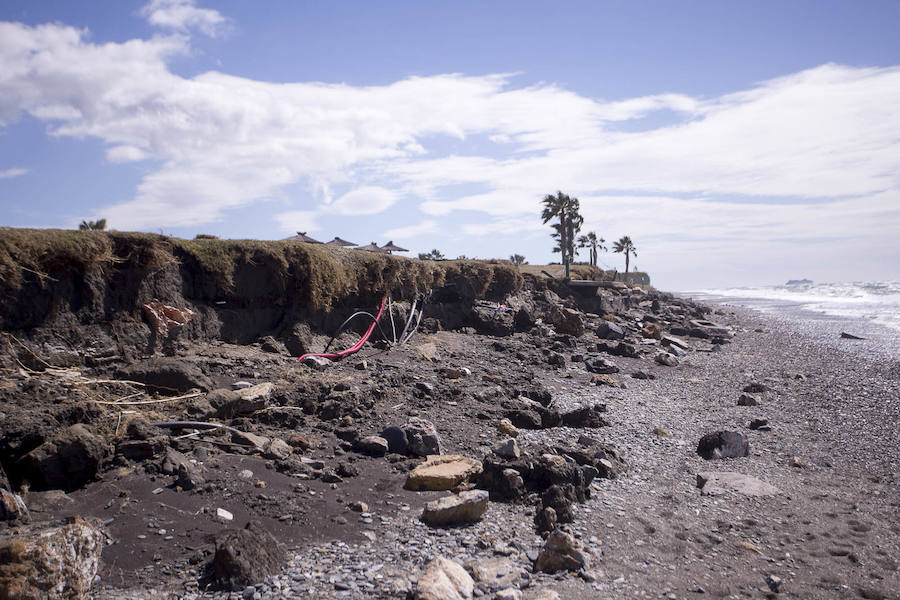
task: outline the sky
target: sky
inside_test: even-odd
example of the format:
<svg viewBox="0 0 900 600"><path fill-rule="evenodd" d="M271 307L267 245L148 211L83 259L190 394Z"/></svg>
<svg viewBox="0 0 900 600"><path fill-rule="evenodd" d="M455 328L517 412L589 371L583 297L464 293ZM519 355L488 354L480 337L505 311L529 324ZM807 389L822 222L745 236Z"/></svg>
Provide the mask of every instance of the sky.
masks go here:
<svg viewBox="0 0 900 600"><path fill-rule="evenodd" d="M449 257L506 258L517 252L534 265L560 260L540 213L542 197L560 191L579 198L585 227L609 242L628 234L638 250L631 265L649 272L656 287L675 290L778 284L803 277L817 281L900 280L900 16L900 1L762 1L360 2L145 0L4 0L0 5L0 226L74 228L84 219L106 218L111 229L157 232L190 239L200 232L226 238L283 239L301 230L324 242L336 236L361 244L391 240L415 254L436 248ZM623 255L600 252L600 265L624 270Z"/></svg>

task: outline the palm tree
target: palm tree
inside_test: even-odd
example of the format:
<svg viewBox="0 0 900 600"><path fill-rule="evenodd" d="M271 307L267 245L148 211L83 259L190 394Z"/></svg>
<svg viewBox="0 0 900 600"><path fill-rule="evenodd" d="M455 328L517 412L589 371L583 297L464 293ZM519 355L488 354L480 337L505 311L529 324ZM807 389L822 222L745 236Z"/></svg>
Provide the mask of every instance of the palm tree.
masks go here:
<svg viewBox="0 0 900 600"><path fill-rule="evenodd" d="M523 255L517 254L512 254L509 259L512 264L517 268L523 264L527 264Z"/></svg>
<svg viewBox="0 0 900 600"><path fill-rule="evenodd" d="M625 273L627 274L629 270L629 256L632 255L636 256L636 248L629 236L624 236L613 243L613 251L617 253L624 253L625 255L626 264Z"/></svg>
<svg viewBox="0 0 900 600"><path fill-rule="evenodd" d="M91 221L83 220L79 226L79 230L104 230L106 226L106 220L107 219L103 218L96 221Z"/></svg>
<svg viewBox="0 0 900 600"><path fill-rule="evenodd" d="M596 267L598 262L598 252L601 250L606 251L606 247L602 245L605 241L605 239L597 236L595 232L591 231L584 235L578 237L578 248L590 248L590 265Z"/></svg>
<svg viewBox="0 0 900 600"><path fill-rule="evenodd" d="M556 195L547 195L543 200L544 208L542 212L543 224L557 217L560 221L551 226L556 230L551 236L557 240L557 247L552 251L561 253L562 261L565 266L565 276L569 279L570 264L575 253L574 243L576 234L580 230L584 220L579 212L580 206L578 199L571 197L558 191Z"/></svg>

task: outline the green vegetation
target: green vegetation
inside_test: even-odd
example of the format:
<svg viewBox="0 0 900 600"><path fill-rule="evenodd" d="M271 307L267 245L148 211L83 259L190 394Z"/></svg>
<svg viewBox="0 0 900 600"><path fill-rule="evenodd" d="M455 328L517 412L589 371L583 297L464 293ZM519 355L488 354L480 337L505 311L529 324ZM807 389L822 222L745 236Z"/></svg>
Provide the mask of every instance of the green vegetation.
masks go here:
<svg viewBox="0 0 900 600"><path fill-rule="evenodd" d="M519 254L512 254L509 259L512 264L518 268L522 265L527 263L524 256Z"/></svg>
<svg viewBox="0 0 900 600"><path fill-rule="evenodd" d="M433 249L428 253L418 253L418 260L427 260L438 261L445 260L445 256L437 249Z"/></svg>
<svg viewBox="0 0 900 600"><path fill-rule="evenodd" d="M558 191L556 195L547 195L543 200L544 208L542 212L542 217L544 225L555 218L559 221L552 226L555 230L552 236L558 243L553 252L560 252L562 256L562 262L565 266L567 279L570 275L570 265L573 260L575 252L574 244L576 235L580 230L584 220L579 211L580 205L578 200Z"/></svg>
<svg viewBox="0 0 900 600"><path fill-rule="evenodd" d="M613 251L616 253L624 253L626 262L625 271L626 275L629 273L629 259L630 255L636 256L636 248L629 236L624 236L613 243Z"/></svg>
<svg viewBox="0 0 900 600"><path fill-rule="evenodd" d="M105 218L95 221L91 221L83 220L79 226L79 230L83 230L100 231L105 230L107 222Z"/></svg>
<svg viewBox="0 0 900 600"><path fill-rule="evenodd" d="M606 247L602 245L606 239L597 236L595 232L591 231L586 234L579 237L578 240L578 248L590 248L590 254L589 263L593 266L597 267L598 255L598 250L606 251Z"/></svg>

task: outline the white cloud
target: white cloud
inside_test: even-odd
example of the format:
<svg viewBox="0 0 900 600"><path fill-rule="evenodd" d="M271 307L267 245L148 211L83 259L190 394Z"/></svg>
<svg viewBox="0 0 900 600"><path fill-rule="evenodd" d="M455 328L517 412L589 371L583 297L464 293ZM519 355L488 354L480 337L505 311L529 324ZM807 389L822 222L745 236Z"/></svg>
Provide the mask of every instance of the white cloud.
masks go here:
<svg viewBox="0 0 900 600"><path fill-rule="evenodd" d="M148 157L148 154L143 150L134 146L126 145L119 145L108 149L106 153L107 160L113 163L121 163L139 161Z"/></svg>
<svg viewBox="0 0 900 600"><path fill-rule="evenodd" d="M151 25L175 30L181 32L186 32L190 29L196 29L208 36L214 37L222 32L228 23L227 19L217 11L213 9L204 9L196 7L196 0L151 0L141 8L140 13Z"/></svg>
<svg viewBox="0 0 900 600"><path fill-rule="evenodd" d="M398 198L394 191L384 188L373 186L368 186L355 189L345 194L336 200L330 205L329 210L340 215L349 216L371 215L383 212L396 203Z"/></svg>
<svg viewBox="0 0 900 600"><path fill-rule="evenodd" d="M383 234L384 238L403 239L413 238L436 233L440 231L438 224L435 220L426 219L419 223L407 226L398 227L387 230Z"/></svg>
<svg viewBox="0 0 900 600"><path fill-rule="evenodd" d="M16 167L18 168L11 168L3 170L0 170L0 179L5 179L19 177L24 175L28 173L29 169Z"/></svg>

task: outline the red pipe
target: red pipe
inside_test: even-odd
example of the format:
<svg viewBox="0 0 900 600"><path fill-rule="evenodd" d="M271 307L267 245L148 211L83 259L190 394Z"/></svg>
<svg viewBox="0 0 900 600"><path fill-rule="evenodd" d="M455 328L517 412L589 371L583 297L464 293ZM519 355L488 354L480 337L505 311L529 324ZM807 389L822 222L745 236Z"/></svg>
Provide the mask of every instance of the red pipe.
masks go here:
<svg viewBox="0 0 900 600"><path fill-rule="evenodd" d="M298 362L302 362L306 357L319 357L334 361L339 360L346 356L353 354L359 351L372 334L383 313L386 303L387 298L385 295L381 302L380 307L375 319L360 340L350 348L336 353L308 353L303 355L298 358Z"/></svg>

